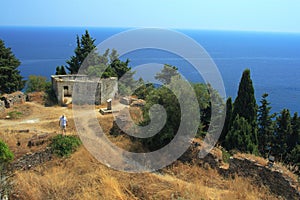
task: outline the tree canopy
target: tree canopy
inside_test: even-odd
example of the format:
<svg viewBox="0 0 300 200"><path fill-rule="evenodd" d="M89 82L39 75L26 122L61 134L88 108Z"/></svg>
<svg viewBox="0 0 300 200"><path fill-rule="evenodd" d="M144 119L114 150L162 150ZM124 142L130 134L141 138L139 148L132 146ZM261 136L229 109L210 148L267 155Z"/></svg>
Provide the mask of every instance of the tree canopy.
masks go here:
<svg viewBox="0 0 300 200"><path fill-rule="evenodd" d="M94 52L96 55L95 51L95 47L97 46L94 45L95 39L92 38L87 30L86 30L84 35L82 35L80 39L78 35L77 36L77 46L74 51L75 55L72 56L67 62L68 66L66 67L72 75L73 74L77 74L86 57L91 53ZM89 63L89 65L95 65L95 63Z"/></svg>
<svg viewBox="0 0 300 200"><path fill-rule="evenodd" d="M66 75L67 74L65 70L65 68L62 64L61 66L57 66L56 68L56 72L55 75Z"/></svg>
<svg viewBox="0 0 300 200"><path fill-rule="evenodd" d="M219 143L222 144L224 143L226 136L230 130L232 123L232 112L233 108L232 101L231 97L229 97L226 102L226 115L223 129L222 130L219 140Z"/></svg>
<svg viewBox="0 0 300 200"><path fill-rule="evenodd" d="M27 93L32 92L39 92L44 91L48 88L47 87L49 84L46 77L40 76L30 75L27 82L26 91Z"/></svg>
<svg viewBox="0 0 300 200"><path fill-rule="evenodd" d="M4 41L0 39L0 93L11 93L16 91L21 90L24 88L25 82L20 74L20 72L17 68L19 67L21 63L20 62L15 56L11 50L10 48L6 48L5 45Z"/></svg>
<svg viewBox="0 0 300 200"><path fill-rule="evenodd" d="M255 125L257 117L257 106L255 97L254 93L254 89L252 81L250 77L250 71L251 70L247 69L243 72L242 77L240 83L239 82L238 94L234 102L233 115L235 118L238 114L240 117L244 117L247 120L250 125Z"/></svg>
<svg viewBox="0 0 300 200"><path fill-rule="evenodd" d="M171 65L165 64L161 72L157 73L155 77L155 79L156 79L160 81L164 84L169 84L171 80L171 78L177 75L178 75L178 70L177 72L178 68L176 67Z"/></svg>
<svg viewBox="0 0 300 200"><path fill-rule="evenodd" d="M259 106L258 113L258 138L259 148L260 154L266 156L271 147L273 138L274 130L274 124L272 120L275 116L275 114L270 114L271 106L269 106L270 104L267 99L268 95L269 94L265 93L262 96L262 100L260 101L261 105Z"/></svg>
<svg viewBox="0 0 300 200"><path fill-rule="evenodd" d="M252 138L252 128L251 126L245 118L238 115L237 115L232 124L231 128L226 136L226 141L225 145L227 149L231 150L232 149L238 150L242 152L250 153L254 154L258 154L256 144L253 143Z"/></svg>
<svg viewBox="0 0 300 200"><path fill-rule="evenodd" d="M250 70L246 69L243 73L241 80L239 85L238 94L234 102L233 107L232 116L233 122L230 122L234 125L230 128L226 130L230 130L225 140L225 146L229 149L237 149L243 151L254 153L258 152L257 147L258 143L257 132L257 106L255 97L254 93L254 89L250 75ZM245 143L240 143L239 141L243 141ZM247 146L242 147L241 144L245 145ZM249 131L248 129L252 129Z"/></svg>

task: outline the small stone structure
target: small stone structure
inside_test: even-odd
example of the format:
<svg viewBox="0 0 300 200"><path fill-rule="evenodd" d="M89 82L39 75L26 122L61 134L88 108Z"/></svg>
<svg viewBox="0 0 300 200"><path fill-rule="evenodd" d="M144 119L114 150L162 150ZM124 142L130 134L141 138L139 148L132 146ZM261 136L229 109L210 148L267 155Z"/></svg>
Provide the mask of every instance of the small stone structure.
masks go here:
<svg viewBox="0 0 300 200"><path fill-rule="evenodd" d="M91 95L86 95L91 91L95 90L95 99L84 99L84 102L88 102L92 104L100 104L104 103L108 99L113 99L116 95L118 91L118 81L116 77L112 77L105 79L101 79L91 78L86 75L52 75L51 78L52 82L52 86L54 90L58 100L59 106L64 104L65 97L72 97L73 93L73 88L76 88L76 95L79 95L79 98L86 98Z"/></svg>
<svg viewBox="0 0 300 200"><path fill-rule="evenodd" d="M107 102L107 108L101 108L99 111L102 115L114 113L119 112L119 110L113 109L112 106L112 99L108 99Z"/></svg>
<svg viewBox="0 0 300 200"><path fill-rule="evenodd" d="M107 110L112 110L112 99L108 99L107 102Z"/></svg>
<svg viewBox="0 0 300 200"><path fill-rule="evenodd" d="M129 96L127 97L123 97L120 99L120 103L124 104L125 105L129 105L135 101L136 101L139 99L135 98Z"/></svg>
<svg viewBox="0 0 300 200"><path fill-rule="evenodd" d="M23 104L26 100L26 96L23 92L19 91L9 94L5 94L1 96L0 101L1 99L0 104L0 110L4 111L4 107L7 108L9 108L13 106L14 105L19 104Z"/></svg>

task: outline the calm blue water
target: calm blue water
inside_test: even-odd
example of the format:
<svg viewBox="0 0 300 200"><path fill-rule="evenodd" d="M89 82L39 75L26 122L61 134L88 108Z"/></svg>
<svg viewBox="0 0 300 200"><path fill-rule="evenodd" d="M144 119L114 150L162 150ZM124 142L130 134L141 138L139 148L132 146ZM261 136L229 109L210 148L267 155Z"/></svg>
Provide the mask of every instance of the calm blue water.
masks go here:
<svg viewBox="0 0 300 200"><path fill-rule="evenodd" d="M218 31L178 30L191 37L204 47L213 59L218 67L224 80L227 96L236 97L238 85L243 71L246 67L251 70L251 76L254 84L257 100L259 101L262 94L266 92L269 93L269 99L273 108L272 112L278 112L284 108L288 108L293 112L300 112L300 34L274 33L242 32ZM48 77L55 72L56 65L65 65L65 61L73 55L74 48L76 47L76 35L83 35L85 28L39 28L17 27L0 27L0 39L4 40L7 47L11 47L15 55L22 63L20 69L22 74L26 79L30 74L41 75ZM129 53L126 58L123 55L122 59L130 58L132 67L142 64L154 62L159 62L166 63L177 66L182 73L190 80L195 82L203 80L192 69L186 61L171 54L166 52L160 52L152 50ZM127 29L116 28L88 28L90 35L96 39L96 45L108 37Z"/></svg>

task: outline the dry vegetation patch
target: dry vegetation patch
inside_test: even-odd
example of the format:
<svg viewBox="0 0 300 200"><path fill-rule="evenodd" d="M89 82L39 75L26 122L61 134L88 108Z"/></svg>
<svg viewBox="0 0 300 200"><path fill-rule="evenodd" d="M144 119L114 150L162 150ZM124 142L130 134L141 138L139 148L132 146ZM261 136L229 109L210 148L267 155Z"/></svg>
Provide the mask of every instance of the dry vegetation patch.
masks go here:
<svg viewBox="0 0 300 200"><path fill-rule="evenodd" d="M193 199L197 200L202 199L276 199L277 197L270 193L268 189L261 185L255 185L251 179L236 176L236 177L226 179L217 173L217 171L208 167L205 169L193 164L185 164L178 161L172 165L158 172L150 173L129 173L116 171L100 163L82 146L78 151L73 154L68 158L56 158L41 165L24 171L16 171L14 178L15 187L14 187L12 199L104 199L122 199L126 200L139 199L151 200L158 199ZM19 156L23 155L30 151L37 151L44 146L27 149L25 147L26 142L22 142L20 146L16 145L18 141L26 141L35 134L40 133L51 133L54 137L58 132L58 118L63 112L67 115L69 123L68 130L68 134L76 133L75 125L73 120L72 109L59 107L45 107L35 103L27 103L18 108L28 110L28 115L24 115L24 118L13 120L0 120L0 138L7 142L10 148ZM95 112L100 124L104 131L112 142L125 149L129 147L138 149L142 148L139 143L132 142L127 136L109 136L108 132L112 126L114 118L110 115L102 116L96 111ZM23 120L39 119L38 123L21 123ZM139 114L137 110L130 113L134 115L139 119ZM13 132L17 130L27 130L28 128L29 132ZM215 153L222 157L221 151Z"/></svg>

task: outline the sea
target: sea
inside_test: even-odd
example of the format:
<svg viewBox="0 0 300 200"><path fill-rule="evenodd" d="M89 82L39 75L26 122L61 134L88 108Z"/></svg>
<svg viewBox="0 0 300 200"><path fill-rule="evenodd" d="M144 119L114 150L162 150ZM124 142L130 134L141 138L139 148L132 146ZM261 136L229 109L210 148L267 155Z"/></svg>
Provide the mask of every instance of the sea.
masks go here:
<svg viewBox="0 0 300 200"><path fill-rule="evenodd" d="M241 31L194 30L183 30L178 29L174 30L191 38L203 47L215 63L220 73L224 83L227 97L231 96L234 99L237 95L238 87L242 73L246 68L250 69L256 97L258 105L260 105L261 96L265 93L269 94L268 99L271 103L272 108L271 112L279 112L285 108L289 109L291 113L300 112L300 33L251 32ZM76 35L81 36L87 30L94 39L96 45L116 34L132 29L130 28L100 28L92 27L88 28L80 27L0 27L0 39L4 40L6 47L10 47L15 55L21 62L19 69L25 80L30 75L39 75L47 77L50 81L50 76L55 73L56 66L66 65L66 61L74 54L74 50L76 46ZM185 60L171 53L153 50L139 51L120 56L122 60L130 59L129 65L134 69L137 66L145 64L158 62L175 66L184 74L185 78L192 82L203 82L203 78L199 77Z"/></svg>

